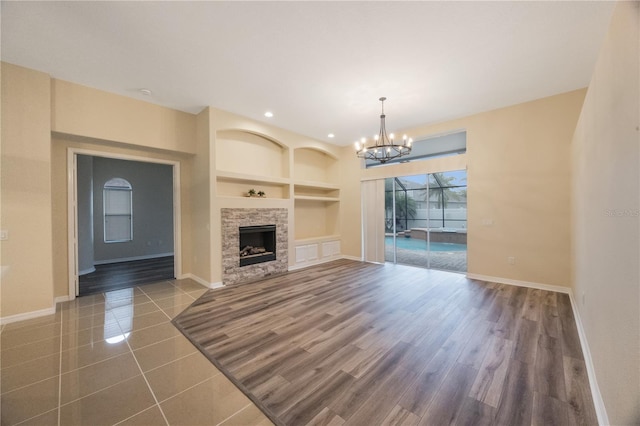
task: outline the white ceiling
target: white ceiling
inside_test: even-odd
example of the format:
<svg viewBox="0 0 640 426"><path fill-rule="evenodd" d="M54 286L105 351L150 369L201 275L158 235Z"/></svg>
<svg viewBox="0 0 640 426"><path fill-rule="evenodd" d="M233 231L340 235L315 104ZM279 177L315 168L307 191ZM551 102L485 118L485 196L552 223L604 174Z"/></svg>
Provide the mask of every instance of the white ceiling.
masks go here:
<svg viewBox="0 0 640 426"><path fill-rule="evenodd" d="M615 4L611 2L185 2L1 2L1 60L45 72L54 77L194 113L209 105L279 126L321 140L343 145L378 132L379 96L386 96L387 130L391 131L446 120L556 94L587 86ZM152 89L152 96L141 95L140 88ZM275 113L271 120L264 117L266 109ZM328 133L335 133L335 139L328 139Z"/></svg>

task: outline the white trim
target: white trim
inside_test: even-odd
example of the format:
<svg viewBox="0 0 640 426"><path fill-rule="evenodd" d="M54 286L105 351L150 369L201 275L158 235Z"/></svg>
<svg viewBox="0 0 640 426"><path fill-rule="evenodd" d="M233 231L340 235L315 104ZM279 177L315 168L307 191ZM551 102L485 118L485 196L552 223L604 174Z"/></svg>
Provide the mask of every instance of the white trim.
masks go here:
<svg viewBox="0 0 640 426"><path fill-rule="evenodd" d="M76 200L77 188L77 155L84 155L107 158L142 162L171 165L173 169L173 197L174 267L174 276L182 276L182 260L181 198L180 161L160 159L134 155L107 152L91 149L67 147L67 179L68 219L68 252L69 300L74 300L79 291L78 269L77 262L78 255L77 248L77 204Z"/></svg>
<svg viewBox="0 0 640 426"><path fill-rule="evenodd" d="M467 273L467 278L522 287L534 288L568 294L575 320L585 364L589 381L590 388L599 425L606 425L610 424L603 399L598 386L594 366L587 339L575 300L572 289L568 287L551 285L510 279L473 274Z"/></svg>
<svg viewBox="0 0 640 426"><path fill-rule="evenodd" d="M584 330L575 299L572 291L570 289L569 295L574 316L578 332L590 386L591 392L599 425L608 425L610 424L603 399L598 386L596 376L595 370L586 335L585 330Z"/></svg>
<svg viewBox="0 0 640 426"><path fill-rule="evenodd" d="M531 282L511 279L505 278L481 275L479 274L467 273L466 276L470 279L475 279L479 280L523 287L533 288L538 289L557 292L567 294L571 294L571 288L562 286L553 285Z"/></svg>
<svg viewBox="0 0 640 426"><path fill-rule="evenodd" d="M341 254L340 259L352 260L357 261L364 261L363 257L361 255L360 257L354 256L342 255Z"/></svg>
<svg viewBox="0 0 640 426"><path fill-rule="evenodd" d="M191 273L187 273L180 276L179 275L179 279L191 279L199 284L200 284L207 288L212 289L225 287L223 283L221 282L212 282L210 283L206 280L198 276Z"/></svg>
<svg viewBox="0 0 640 426"><path fill-rule="evenodd" d="M78 289L79 282L78 263L78 250L77 246L78 242L77 235L77 204L76 200L77 192L77 181L76 177L77 169L77 155L73 150L67 149L67 196L68 206L67 210L68 248L68 296L70 300L73 300L79 292Z"/></svg>
<svg viewBox="0 0 640 426"><path fill-rule="evenodd" d="M98 261L94 261L94 265L100 265L116 263L132 261L141 260L145 260L157 258L173 256L175 252L168 252L170 253L165 253L146 255L137 256L122 258L113 259ZM177 276L179 275L175 274Z"/></svg>
<svg viewBox="0 0 640 426"><path fill-rule="evenodd" d="M53 307L47 308L40 310L23 313L0 318L0 323L1 325L17 322L35 318L43 316L55 314L56 310L55 305Z"/></svg>
<svg viewBox="0 0 640 426"><path fill-rule="evenodd" d="M65 302L70 301L70 299L68 295L64 295L66 296L61 296L55 297L54 301L54 305L58 305L56 304L61 303Z"/></svg>
<svg viewBox="0 0 640 426"><path fill-rule="evenodd" d="M91 273L96 271L95 267L91 267L80 271L78 273L79 276Z"/></svg>

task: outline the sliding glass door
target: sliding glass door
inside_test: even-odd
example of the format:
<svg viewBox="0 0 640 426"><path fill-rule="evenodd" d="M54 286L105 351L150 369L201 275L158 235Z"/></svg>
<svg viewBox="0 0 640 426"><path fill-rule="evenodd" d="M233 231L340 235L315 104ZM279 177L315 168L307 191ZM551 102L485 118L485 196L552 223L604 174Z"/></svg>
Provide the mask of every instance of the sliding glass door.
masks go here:
<svg viewBox="0 0 640 426"><path fill-rule="evenodd" d="M456 171L389 178L385 180L385 261L423 267L462 272L466 271L467 216L466 171Z"/></svg>

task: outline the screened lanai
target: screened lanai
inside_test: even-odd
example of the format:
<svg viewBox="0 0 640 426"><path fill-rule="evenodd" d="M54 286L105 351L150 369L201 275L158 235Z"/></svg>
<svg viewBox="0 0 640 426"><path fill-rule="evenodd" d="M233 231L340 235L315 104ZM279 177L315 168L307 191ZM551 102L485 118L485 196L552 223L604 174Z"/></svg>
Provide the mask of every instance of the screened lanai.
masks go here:
<svg viewBox="0 0 640 426"><path fill-rule="evenodd" d="M454 171L389 178L385 179L385 261L444 270L465 272L467 268L467 182L465 170Z"/></svg>

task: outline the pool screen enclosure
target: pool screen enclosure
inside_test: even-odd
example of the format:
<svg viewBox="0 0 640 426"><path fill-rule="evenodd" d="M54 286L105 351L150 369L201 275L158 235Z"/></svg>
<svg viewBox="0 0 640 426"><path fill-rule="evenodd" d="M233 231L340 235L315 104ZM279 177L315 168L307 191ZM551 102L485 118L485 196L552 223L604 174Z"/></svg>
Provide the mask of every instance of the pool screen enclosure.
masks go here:
<svg viewBox="0 0 640 426"><path fill-rule="evenodd" d="M466 271L467 212L467 191L466 170L387 178L385 182L385 261L462 272Z"/></svg>

